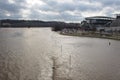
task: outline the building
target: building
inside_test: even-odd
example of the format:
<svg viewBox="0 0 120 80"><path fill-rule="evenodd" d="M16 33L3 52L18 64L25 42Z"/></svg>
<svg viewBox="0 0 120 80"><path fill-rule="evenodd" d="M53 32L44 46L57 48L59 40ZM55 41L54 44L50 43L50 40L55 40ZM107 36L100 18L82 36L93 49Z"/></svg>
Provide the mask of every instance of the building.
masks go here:
<svg viewBox="0 0 120 80"><path fill-rule="evenodd" d="M88 28L89 27L91 29L96 29L98 27L105 27L105 25L109 23L110 24L114 19L115 21L115 18L103 16L94 16L92 17L86 17L84 21L83 21L81 25L83 26L81 27L87 27ZM87 26L84 26L85 25Z"/></svg>
<svg viewBox="0 0 120 80"><path fill-rule="evenodd" d="M110 27L120 27L120 14L117 14L116 19L112 21L112 24L111 22Z"/></svg>
<svg viewBox="0 0 120 80"><path fill-rule="evenodd" d="M87 17L84 19L88 22L87 23L91 25L91 27L99 27L103 26L108 23L113 22L111 21L115 20L115 18L103 16L95 16L93 17Z"/></svg>
<svg viewBox="0 0 120 80"><path fill-rule="evenodd" d="M103 30L107 32L119 32L120 30L120 14L117 14L116 19L112 20L112 21L109 25L105 25L105 27L97 27L97 31ZM107 24L108 24L108 23L107 22Z"/></svg>

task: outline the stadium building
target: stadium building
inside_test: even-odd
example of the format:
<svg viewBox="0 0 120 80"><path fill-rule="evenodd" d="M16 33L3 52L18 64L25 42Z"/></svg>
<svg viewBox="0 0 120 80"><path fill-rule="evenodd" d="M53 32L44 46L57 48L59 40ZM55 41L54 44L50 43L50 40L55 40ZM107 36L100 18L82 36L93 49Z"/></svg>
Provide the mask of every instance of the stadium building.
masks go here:
<svg viewBox="0 0 120 80"><path fill-rule="evenodd" d="M116 31L120 33L120 14L117 14L116 19L112 21L109 27L107 26L105 27L105 31L111 31L116 32Z"/></svg>
<svg viewBox="0 0 120 80"><path fill-rule="evenodd" d="M112 24L111 22L110 27L120 27L120 14L117 14L116 19L112 21Z"/></svg>
<svg viewBox="0 0 120 80"><path fill-rule="evenodd" d="M103 27L107 26L111 24L114 19L115 21L115 18L103 16L95 16L93 17L86 17L84 21L81 22L81 27L87 29L96 29L98 27Z"/></svg>

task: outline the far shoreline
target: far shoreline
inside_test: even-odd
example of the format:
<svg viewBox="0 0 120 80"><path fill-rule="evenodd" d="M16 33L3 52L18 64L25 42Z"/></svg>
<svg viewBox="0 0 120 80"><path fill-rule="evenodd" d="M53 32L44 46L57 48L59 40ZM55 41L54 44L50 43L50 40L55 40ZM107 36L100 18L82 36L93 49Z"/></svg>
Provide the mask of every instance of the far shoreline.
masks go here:
<svg viewBox="0 0 120 80"><path fill-rule="evenodd" d="M73 34L67 33L63 33L59 32L60 35L72 36L81 37L85 37L94 38L107 39L115 40L120 41L120 36L108 36L97 34L99 35L92 34L88 35L86 34L82 35L84 34L72 33Z"/></svg>

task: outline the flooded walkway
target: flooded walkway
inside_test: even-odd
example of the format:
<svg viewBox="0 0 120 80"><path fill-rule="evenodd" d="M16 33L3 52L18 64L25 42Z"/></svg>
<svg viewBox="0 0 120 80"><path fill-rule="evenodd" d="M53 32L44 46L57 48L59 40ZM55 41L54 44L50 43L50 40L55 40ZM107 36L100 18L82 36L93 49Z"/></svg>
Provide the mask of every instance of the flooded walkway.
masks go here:
<svg viewBox="0 0 120 80"><path fill-rule="evenodd" d="M60 35L54 32L52 32L50 28L28 28L30 29L24 28L1 28L0 31L0 80L119 80L120 78L120 62L119 64L120 58L120 41L117 41L105 39L79 37L65 36ZM110 46L109 44L110 41Z"/></svg>

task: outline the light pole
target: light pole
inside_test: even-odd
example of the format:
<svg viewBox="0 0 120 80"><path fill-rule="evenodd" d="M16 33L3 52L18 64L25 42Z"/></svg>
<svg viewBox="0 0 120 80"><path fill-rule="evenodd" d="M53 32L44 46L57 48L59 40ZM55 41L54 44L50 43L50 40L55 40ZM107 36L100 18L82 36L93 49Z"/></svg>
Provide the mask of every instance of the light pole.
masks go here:
<svg viewBox="0 0 120 80"><path fill-rule="evenodd" d="M0 21L0 28L1 26L1 19Z"/></svg>

